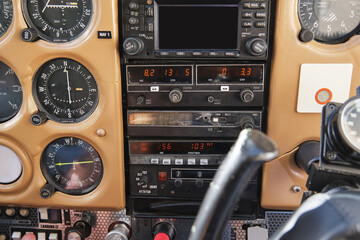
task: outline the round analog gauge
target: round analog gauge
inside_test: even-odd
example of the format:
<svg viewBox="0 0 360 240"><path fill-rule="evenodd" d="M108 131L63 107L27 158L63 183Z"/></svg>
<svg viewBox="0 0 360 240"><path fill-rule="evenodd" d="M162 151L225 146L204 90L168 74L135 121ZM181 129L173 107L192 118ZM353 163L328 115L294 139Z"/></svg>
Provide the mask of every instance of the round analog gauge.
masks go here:
<svg viewBox="0 0 360 240"><path fill-rule="evenodd" d="M0 1L0 37L6 33L11 24L13 16L13 11L12 0L4 0Z"/></svg>
<svg viewBox="0 0 360 240"><path fill-rule="evenodd" d="M14 182L18 179L19 179L22 173L22 164L20 159L16 153L12 150L6 146L0 145L0 184L9 184Z"/></svg>
<svg viewBox="0 0 360 240"><path fill-rule="evenodd" d="M55 140L48 145L44 151L41 158L41 168L46 180L58 190L65 193L75 195L79 195L88 193L97 187L101 180L103 173L103 168L102 161L97 151L88 143L78 138L72 137L64 137Z"/></svg>
<svg viewBox="0 0 360 240"><path fill-rule="evenodd" d="M7 121L14 117L20 109L23 99L22 88L18 78L12 69L4 63L0 61L0 119L0 123Z"/></svg>
<svg viewBox="0 0 360 240"><path fill-rule="evenodd" d="M337 121L338 127L340 131L341 136L346 143L356 152L360 153L360 97L355 97L346 102L341 108L339 114L339 120Z"/></svg>
<svg viewBox="0 0 360 240"><path fill-rule="evenodd" d="M39 68L34 77L33 88L33 92L35 100L40 110L46 112L49 118L57 122L70 123L79 122L87 118L96 108L98 100L98 90L96 82L91 73L81 64L73 60L65 58L59 58L48 61Z"/></svg>
<svg viewBox="0 0 360 240"><path fill-rule="evenodd" d="M23 10L24 16L29 26L36 29L40 37L47 41L51 42L62 43L71 41L77 38L85 31L89 24L92 16L92 0L23 0Z"/></svg>
<svg viewBox="0 0 360 240"><path fill-rule="evenodd" d="M319 41L332 43L344 41L351 37L359 29L360 23L360 0L299 0L298 4L298 12L302 28L310 30L314 33L315 39Z"/></svg>

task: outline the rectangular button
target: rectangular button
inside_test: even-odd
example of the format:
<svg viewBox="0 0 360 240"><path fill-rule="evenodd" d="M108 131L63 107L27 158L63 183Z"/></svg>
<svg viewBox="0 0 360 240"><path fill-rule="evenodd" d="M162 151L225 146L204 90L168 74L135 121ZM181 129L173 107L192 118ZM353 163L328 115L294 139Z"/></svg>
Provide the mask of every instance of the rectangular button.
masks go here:
<svg viewBox="0 0 360 240"><path fill-rule="evenodd" d="M244 2L243 4L243 8L246 9L250 9L251 7L251 3L249 2Z"/></svg>
<svg viewBox="0 0 360 240"><path fill-rule="evenodd" d="M50 233L49 238L49 240L58 240L58 234L56 233Z"/></svg>
<svg viewBox="0 0 360 240"><path fill-rule="evenodd" d="M241 27L252 27L252 22L250 21L242 21L241 25L243 26Z"/></svg>
<svg viewBox="0 0 360 240"><path fill-rule="evenodd" d="M196 159L192 158L190 159L188 159L188 165L196 165Z"/></svg>
<svg viewBox="0 0 360 240"><path fill-rule="evenodd" d="M256 12L255 15L256 18L266 18L266 12Z"/></svg>
<svg viewBox="0 0 360 240"><path fill-rule="evenodd" d="M150 89L151 92L159 92L159 86L151 86Z"/></svg>
<svg viewBox="0 0 360 240"><path fill-rule="evenodd" d="M265 9L266 7L266 3L265 2L261 2L260 4L260 8Z"/></svg>
<svg viewBox="0 0 360 240"><path fill-rule="evenodd" d="M183 165L183 159L175 159L175 165Z"/></svg>
<svg viewBox="0 0 360 240"><path fill-rule="evenodd" d="M208 159L200 159L200 165L208 165Z"/></svg>
<svg viewBox="0 0 360 240"><path fill-rule="evenodd" d="M162 164L165 165L170 165L171 163L171 159L163 159Z"/></svg>
<svg viewBox="0 0 360 240"><path fill-rule="evenodd" d="M166 51L157 51L156 54L156 56L170 56L170 52Z"/></svg>
<svg viewBox="0 0 360 240"><path fill-rule="evenodd" d="M40 215L40 220L48 220L48 210L45 208L39 208L38 211Z"/></svg>
<svg viewBox="0 0 360 240"><path fill-rule="evenodd" d="M151 5L150 7L145 7L145 15L149 17L155 16L154 15L154 9Z"/></svg>
<svg viewBox="0 0 360 240"><path fill-rule="evenodd" d="M146 27L145 28L147 32L154 32L154 23L150 22L148 23L146 23Z"/></svg>
<svg viewBox="0 0 360 240"><path fill-rule="evenodd" d="M229 52L225 52L225 56L228 57L237 57L238 56L238 52L232 51L227 51Z"/></svg>
<svg viewBox="0 0 360 240"><path fill-rule="evenodd" d="M21 238L21 232L13 232L11 236L12 240L20 240Z"/></svg>
<svg viewBox="0 0 360 240"><path fill-rule="evenodd" d="M264 21L259 21L255 22L255 27L260 28L265 28L266 26L266 22Z"/></svg>
<svg viewBox="0 0 360 240"><path fill-rule="evenodd" d="M182 51L179 51L175 53L177 57L178 56L186 56L186 52Z"/></svg>
<svg viewBox="0 0 360 240"><path fill-rule="evenodd" d="M159 164L159 159L157 158L151 158L150 162L151 160L151 164Z"/></svg>
<svg viewBox="0 0 360 240"><path fill-rule="evenodd" d="M38 232L37 236L37 240L46 240L46 233L44 232Z"/></svg>
<svg viewBox="0 0 360 240"><path fill-rule="evenodd" d="M256 9L260 8L260 3L258 2L251 2L250 5L251 10L252 9Z"/></svg>
<svg viewBox="0 0 360 240"><path fill-rule="evenodd" d="M221 85L220 90L224 92L227 91L225 92L229 91L229 86L222 86Z"/></svg>
<svg viewBox="0 0 360 240"><path fill-rule="evenodd" d="M246 12L242 12L242 18L252 18L253 14L251 11L244 11Z"/></svg>
<svg viewBox="0 0 360 240"><path fill-rule="evenodd" d="M192 52L192 55L198 57L205 55L202 53L204 52Z"/></svg>

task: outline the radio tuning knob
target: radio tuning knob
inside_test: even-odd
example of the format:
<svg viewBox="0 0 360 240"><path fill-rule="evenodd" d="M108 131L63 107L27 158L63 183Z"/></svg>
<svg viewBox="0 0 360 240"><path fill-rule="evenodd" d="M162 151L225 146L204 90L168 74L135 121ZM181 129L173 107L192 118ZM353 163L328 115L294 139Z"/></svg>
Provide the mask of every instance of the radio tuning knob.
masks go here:
<svg viewBox="0 0 360 240"><path fill-rule="evenodd" d="M241 118L239 122L241 128L244 129L253 129L255 125L255 123L254 119L250 116L245 116Z"/></svg>
<svg viewBox="0 0 360 240"><path fill-rule="evenodd" d="M46 184L40 191L40 196L45 199L49 199L54 193L55 192L55 188L51 185L50 184Z"/></svg>
<svg viewBox="0 0 360 240"><path fill-rule="evenodd" d="M33 28L26 28L22 30L21 29L20 35L22 40L26 42L33 42L38 40L39 38L39 37L35 29Z"/></svg>
<svg viewBox="0 0 360 240"><path fill-rule="evenodd" d="M183 92L180 89L176 88L174 89L172 89L169 94L169 100L173 103L178 103L182 100L183 96Z"/></svg>
<svg viewBox="0 0 360 240"><path fill-rule="evenodd" d="M248 103L252 101L253 101L254 97L254 93L251 89L247 88L240 90L240 97L243 102Z"/></svg>
<svg viewBox="0 0 360 240"><path fill-rule="evenodd" d="M267 48L267 44L266 41L261 38L257 37L253 38L250 38L246 43L246 48L249 54L253 55L254 56L258 56L262 55L266 52Z"/></svg>
<svg viewBox="0 0 360 240"><path fill-rule="evenodd" d="M143 50L144 46L144 44L142 40L138 38L134 38L133 37L125 39L125 40L123 44L123 48L125 53L129 55L134 55L138 54Z"/></svg>

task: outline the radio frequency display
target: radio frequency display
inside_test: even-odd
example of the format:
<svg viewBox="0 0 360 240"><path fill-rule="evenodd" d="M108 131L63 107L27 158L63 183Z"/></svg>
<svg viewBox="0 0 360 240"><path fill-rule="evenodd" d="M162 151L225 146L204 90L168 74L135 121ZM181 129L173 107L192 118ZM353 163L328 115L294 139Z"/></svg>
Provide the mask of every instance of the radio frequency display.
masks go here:
<svg viewBox="0 0 360 240"><path fill-rule="evenodd" d="M192 84L192 66L143 66L145 67L139 66L129 66L127 69L128 83L131 84Z"/></svg>
<svg viewBox="0 0 360 240"><path fill-rule="evenodd" d="M241 83L254 84L261 84L263 81L263 65L246 65L242 66L197 66L197 82L200 84L237 84Z"/></svg>

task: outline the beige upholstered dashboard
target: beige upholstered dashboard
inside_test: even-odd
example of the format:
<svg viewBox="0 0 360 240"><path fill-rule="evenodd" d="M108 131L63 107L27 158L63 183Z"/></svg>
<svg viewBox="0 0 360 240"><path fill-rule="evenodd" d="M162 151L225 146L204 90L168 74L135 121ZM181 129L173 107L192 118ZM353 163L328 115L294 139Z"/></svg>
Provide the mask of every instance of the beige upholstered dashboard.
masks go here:
<svg viewBox="0 0 360 240"><path fill-rule="evenodd" d="M0 144L9 147L15 151L22 161L23 171L21 176L16 182L9 184L0 184L0 204L7 205L40 206L85 209L122 209L125 205L125 190L123 148L123 142L120 61L118 49L118 0L94 1L93 16L89 26L84 34L79 38L69 43L59 44L46 42L42 40L28 43L21 40L19 32L27 26L22 13L20 0L13 0L14 10L13 22L5 35L0 38L0 60L12 68L18 77L23 89L23 102L19 113L12 119L0 125ZM78 61L90 71L97 82L99 93L99 101L97 107L90 117L79 123L67 124L55 122L51 120L37 127L30 123L30 116L38 110L32 95L32 80L35 73L42 64L51 59L60 57L72 59ZM57 138L68 136L78 137L90 143L98 152L102 159L104 172L102 180L95 190L85 195L73 196L57 192L49 199L43 199L40 195L40 190L46 182L40 168L40 159L43 149L52 141ZM112 39L98 39L98 31L111 31Z"/></svg>
<svg viewBox="0 0 360 240"><path fill-rule="evenodd" d="M294 163L294 150L303 142L307 140L320 140L321 113L297 113L297 103L301 64L307 63L353 63L353 70L350 96L354 96L356 91L356 87L360 85L360 36L353 37L348 41L342 44L331 45L323 44L313 41L306 43L300 41L298 37L300 30L300 25L297 14L297 0L277 0L275 27L274 50L273 54L270 84L270 93L268 123L268 134L278 145L280 152L280 157L276 160L264 166L263 177L262 196L261 203L264 208L279 209L295 209L300 203L302 194L305 189L306 174ZM292 190L293 186L300 186L302 191L297 193Z"/></svg>

